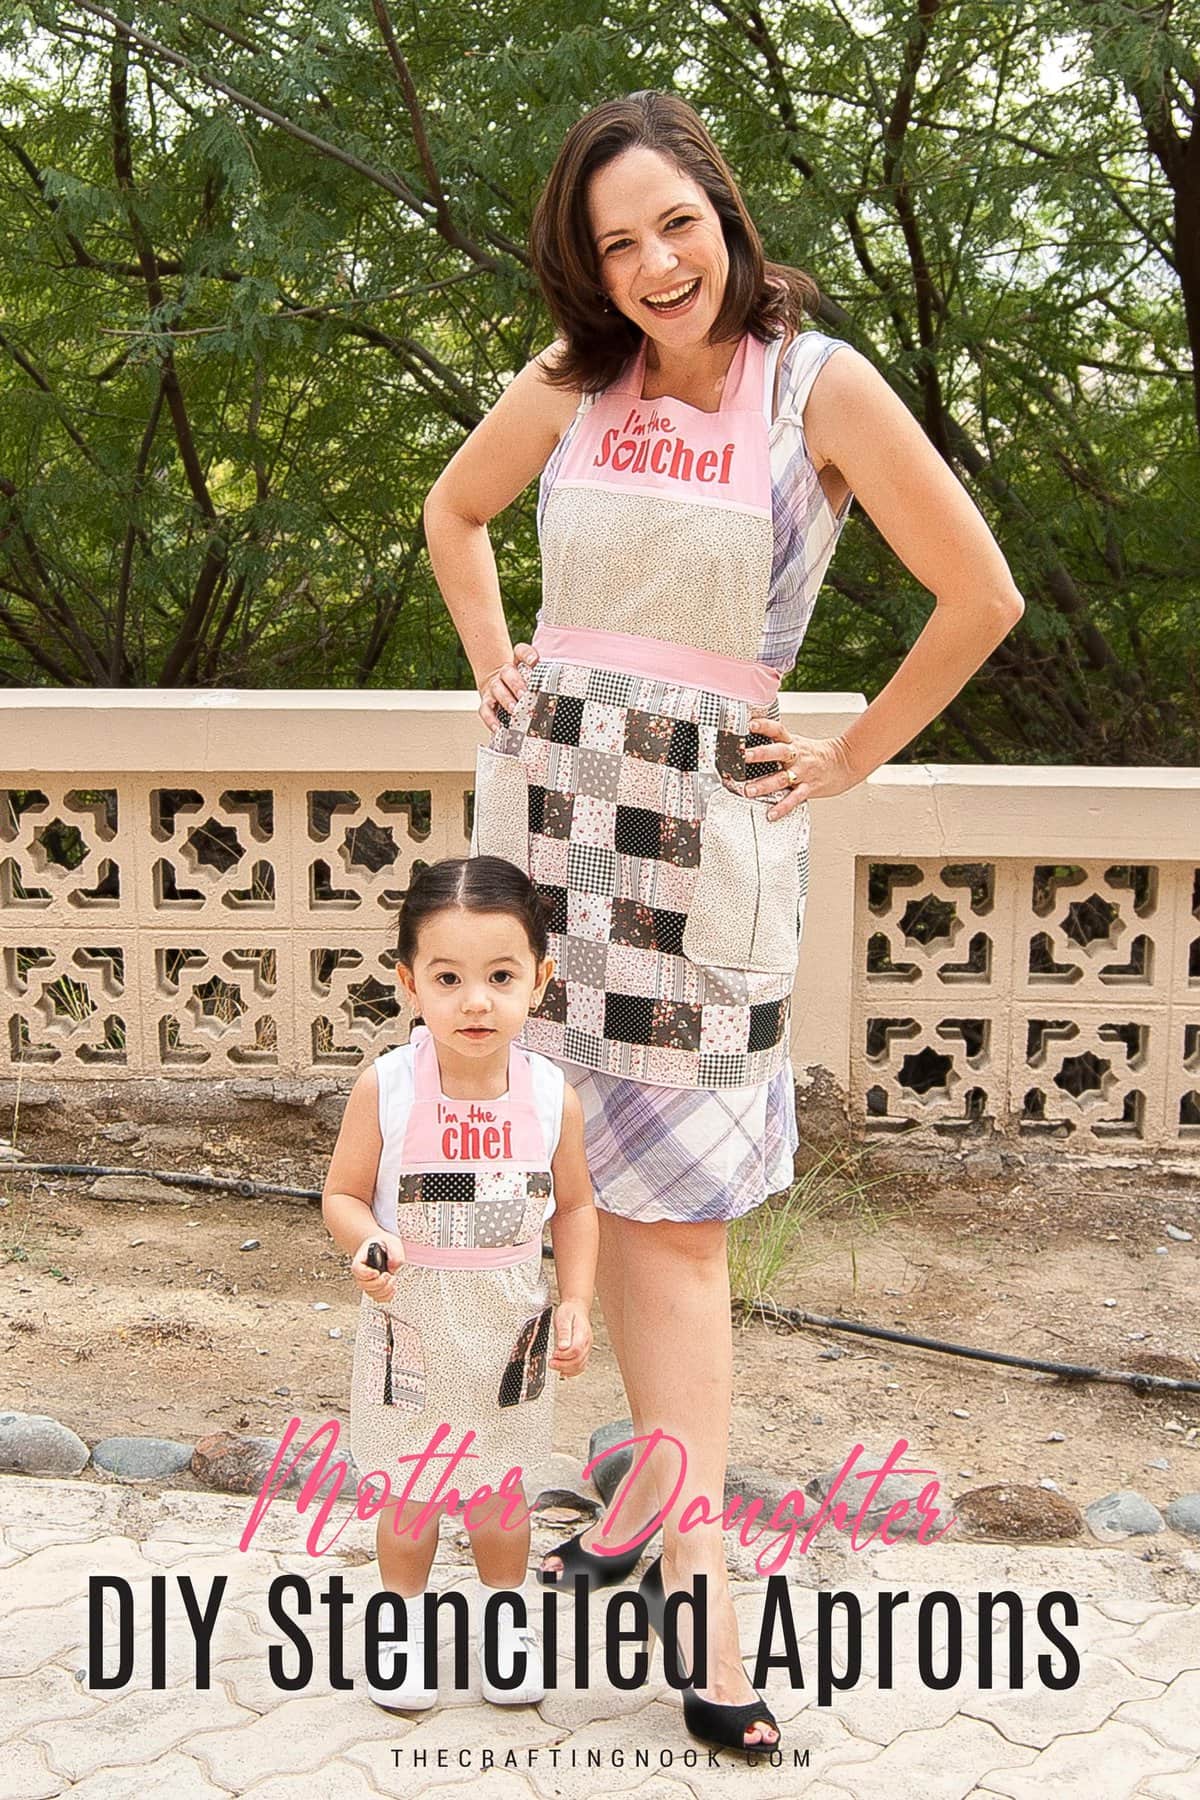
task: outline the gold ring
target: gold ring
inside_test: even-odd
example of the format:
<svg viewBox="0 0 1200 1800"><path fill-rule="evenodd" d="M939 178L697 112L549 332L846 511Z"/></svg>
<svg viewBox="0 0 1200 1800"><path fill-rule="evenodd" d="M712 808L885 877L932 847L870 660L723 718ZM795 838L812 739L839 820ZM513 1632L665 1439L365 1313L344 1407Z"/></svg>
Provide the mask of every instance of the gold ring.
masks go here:
<svg viewBox="0 0 1200 1800"><path fill-rule="evenodd" d="M795 787L803 779L801 771L797 767L793 766L788 769L786 777L789 785Z"/></svg>

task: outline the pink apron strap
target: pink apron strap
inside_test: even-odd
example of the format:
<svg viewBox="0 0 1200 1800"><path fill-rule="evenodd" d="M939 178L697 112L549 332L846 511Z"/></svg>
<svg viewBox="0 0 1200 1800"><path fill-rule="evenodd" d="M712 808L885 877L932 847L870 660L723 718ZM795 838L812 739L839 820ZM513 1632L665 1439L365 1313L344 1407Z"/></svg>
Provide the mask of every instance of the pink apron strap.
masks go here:
<svg viewBox="0 0 1200 1800"><path fill-rule="evenodd" d="M418 1026L413 1028L410 1039L413 1049L414 1102L436 1101L440 1093L440 1071L432 1036L426 1027Z"/></svg>
<svg viewBox="0 0 1200 1800"><path fill-rule="evenodd" d="M766 345L747 332L743 338L731 366L722 395L721 412L737 410L761 413L764 364Z"/></svg>
<svg viewBox="0 0 1200 1800"><path fill-rule="evenodd" d="M647 341L644 334L639 349L618 378L603 392L629 394L636 400L640 400L644 383L647 347Z"/></svg>
<svg viewBox="0 0 1200 1800"><path fill-rule="evenodd" d="M730 367L718 411L744 410L760 412L764 359L766 346L748 332L741 340ZM630 394L640 401L644 385L647 350L647 341L644 335L638 352L621 376L607 389L609 393Z"/></svg>
<svg viewBox="0 0 1200 1800"><path fill-rule="evenodd" d="M414 1087L414 1102L436 1102L441 1098L441 1081L434 1040L426 1027L418 1026L412 1032ZM532 1075L528 1057L513 1043L510 1047L508 1070L508 1099L511 1103L532 1106L534 1102Z"/></svg>
<svg viewBox="0 0 1200 1800"><path fill-rule="evenodd" d="M545 1135L534 1097L532 1070L528 1057L514 1045L509 1047L508 1092L493 1102L443 1101L435 1043L427 1029L419 1026L412 1034L414 1094L401 1149L401 1166L412 1170L457 1166L492 1166L492 1157L461 1152L464 1137L471 1134L452 1121L461 1121L466 1110L477 1104L486 1106L508 1133L505 1160L512 1166L533 1170L549 1168L549 1159ZM460 1153L446 1151L448 1130L451 1144L460 1146Z"/></svg>

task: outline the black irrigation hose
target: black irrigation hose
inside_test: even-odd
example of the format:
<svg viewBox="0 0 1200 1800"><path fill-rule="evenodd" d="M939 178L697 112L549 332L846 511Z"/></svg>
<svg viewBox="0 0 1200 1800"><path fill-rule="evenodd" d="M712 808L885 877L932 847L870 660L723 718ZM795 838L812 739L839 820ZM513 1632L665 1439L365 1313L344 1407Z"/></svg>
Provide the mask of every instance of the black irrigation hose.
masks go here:
<svg viewBox="0 0 1200 1800"><path fill-rule="evenodd" d="M1200 1394L1200 1381L1127 1371L1112 1371L979 1349L881 1327L780 1307L768 1302L756 1302L744 1310L767 1322L840 1331L980 1361L996 1363L1074 1379L1130 1386L1138 1392L1161 1390ZM321 1199L321 1190L282 1186L237 1178L139 1168L122 1168L82 1163L36 1163L14 1160L6 1165L14 1172L72 1175L148 1176L167 1184L236 1193L245 1199L271 1195L316 1201Z"/></svg>
<svg viewBox="0 0 1200 1800"><path fill-rule="evenodd" d="M848 1320L826 1317L795 1309L779 1307L769 1302L757 1302L747 1308L748 1312L769 1322L788 1324L796 1329L806 1326L837 1330L954 1355L1082 1380L1128 1385L1139 1391L1161 1389L1200 1394L1200 1381L1128 1371L1111 1371L1088 1366L1062 1363L975 1348Z"/></svg>
<svg viewBox="0 0 1200 1800"><path fill-rule="evenodd" d="M321 1200L321 1190L255 1182L248 1179L133 1167L113 1167L83 1163L49 1163L6 1160L0 1163L0 1170L7 1168L14 1172L23 1172L85 1176L150 1177L166 1185L184 1186L235 1193L244 1198L255 1198L266 1195L284 1196L314 1201Z"/></svg>
<svg viewBox="0 0 1200 1800"><path fill-rule="evenodd" d="M232 1193L244 1198L256 1198L264 1196L281 1196L319 1202L323 1196L320 1189L295 1187L253 1181L247 1178L221 1177L195 1173L150 1169L143 1167L118 1167L85 1163L50 1163L3 1159L0 1163L0 1172L7 1168L14 1172L22 1172L76 1176L148 1177L169 1185ZM543 1256L553 1256L548 1247L544 1247Z"/></svg>

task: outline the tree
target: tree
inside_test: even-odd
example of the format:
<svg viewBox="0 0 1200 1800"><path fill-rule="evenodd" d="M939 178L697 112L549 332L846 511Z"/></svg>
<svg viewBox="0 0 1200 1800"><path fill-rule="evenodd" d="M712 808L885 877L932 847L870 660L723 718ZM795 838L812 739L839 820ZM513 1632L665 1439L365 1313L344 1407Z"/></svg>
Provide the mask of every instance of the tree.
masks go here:
<svg viewBox="0 0 1200 1800"><path fill-rule="evenodd" d="M38 3L34 21L8 24L0 160L10 200L0 238L7 404L0 426L0 622L9 632L0 671L10 682L460 682L466 677L420 550L420 500L442 461L548 333L523 248L535 194L565 129L594 98L640 86L676 87L698 104L731 157L772 254L813 271L825 292L820 324L852 340L891 380L989 517L1029 603L1024 623L911 754L1085 761L1194 760L1200 732L1189 607L1196 581L1195 233L1195 5L1140 7L1102 0L992 6L977 0L812 0L807 4L454 4L394 14L385 0L315 0L301 13L222 0L203 10L160 1ZM851 518L804 649L800 684L876 690L919 630L928 602L861 516ZM538 598L531 495L497 523L498 554L514 628L528 631Z"/></svg>

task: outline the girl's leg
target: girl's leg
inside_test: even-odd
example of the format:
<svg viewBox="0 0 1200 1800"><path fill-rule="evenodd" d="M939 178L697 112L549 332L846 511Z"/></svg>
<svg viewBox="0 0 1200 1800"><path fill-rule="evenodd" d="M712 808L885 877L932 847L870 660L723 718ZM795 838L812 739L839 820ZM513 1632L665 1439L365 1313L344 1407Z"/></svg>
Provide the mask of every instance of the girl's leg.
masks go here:
<svg viewBox="0 0 1200 1800"><path fill-rule="evenodd" d="M402 1508L398 1532L395 1506L384 1510L377 1516L377 1552L384 1588L401 1596L406 1601L407 1625L403 1641L381 1652L381 1669L394 1675L396 1665L388 1660L402 1654L407 1658L404 1676L399 1685L388 1687L368 1685L368 1694L378 1705L390 1711L423 1710L437 1701L436 1654L427 1685L424 1608L421 1598L427 1585L439 1538L440 1514L435 1512L413 1536L413 1529L422 1509L413 1503Z"/></svg>
<svg viewBox="0 0 1200 1800"><path fill-rule="evenodd" d="M473 1508L470 1540L479 1578L475 1599L482 1696L495 1705L536 1704L545 1696L543 1660L534 1613L534 1603L526 1592L526 1625L518 1626L506 1610L498 1616L495 1651L501 1668L506 1670L518 1655L524 1659L524 1677L516 1688L500 1688L489 1681L483 1643L483 1615L492 1590L523 1590L528 1574L530 1531L528 1519L508 1531L500 1525L501 1514L508 1501L499 1497L486 1508Z"/></svg>
<svg viewBox="0 0 1200 1800"><path fill-rule="evenodd" d="M402 1508L401 1532L395 1531L396 1507L385 1508L377 1517L377 1554L384 1588L407 1599L425 1592L439 1540L440 1513L428 1519L414 1540L412 1526L422 1509L416 1503L409 1503Z"/></svg>
<svg viewBox="0 0 1200 1800"><path fill-rule="evenodd" d="M472 1508L469 1539L479 1578L489 1588L520 1589L527 1576L530 1545L530 1525L528 1519L510 1529L503 1528L500 1522L502 1512L510 1500L497 1496L486 1505Z"/></svg>
<svg viewBox="0 0 1200 1800"><path fill-rule="evenodd" d="M635 1395L639 1435L657 1428L682 1442L688 1456L684 1496L705 1495L718 1516L723 1504L732 1388L732 1336L725 1224L720 1221L641 1224L609 1215L604 1217L613 1252L621 1267L620 1365L632 1402ZM753 1689L742 1667L720 1521L679 1533L673 1513L664 1530L663 1575L668 1592L689 1584L699 1572L708 1578L708 1679L703 1692L717 1704L739 1704L753 1700ZM645 1507L644 1518L668 1500L678 1475L678 1454L665 1445L654 1462L659 1495ZM636 1524L633 1505L643 1497L631 1491L615 1529L623 1539ZM747 1743L774 1743L778 1732L765 1724L748 1732Z"/></svg>

